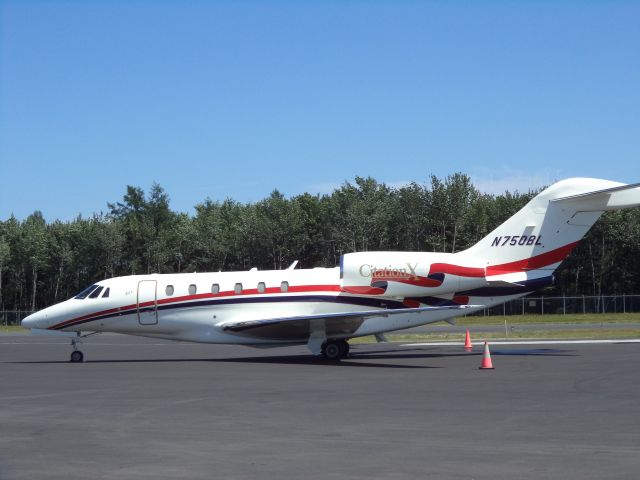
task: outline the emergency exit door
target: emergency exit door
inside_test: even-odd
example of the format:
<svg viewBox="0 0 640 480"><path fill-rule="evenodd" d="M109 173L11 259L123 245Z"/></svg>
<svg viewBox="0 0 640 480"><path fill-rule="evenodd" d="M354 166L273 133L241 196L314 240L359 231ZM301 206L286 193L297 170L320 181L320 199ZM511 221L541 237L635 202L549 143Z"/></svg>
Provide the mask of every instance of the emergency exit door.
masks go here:
<svg viewBox="0 0 640 480"><path fill-rule="evenodd" d="M138 282L137 299L137 308L138 320L141 325L153 325L158 323L157 308L157 280L144 280Z"/></svg>

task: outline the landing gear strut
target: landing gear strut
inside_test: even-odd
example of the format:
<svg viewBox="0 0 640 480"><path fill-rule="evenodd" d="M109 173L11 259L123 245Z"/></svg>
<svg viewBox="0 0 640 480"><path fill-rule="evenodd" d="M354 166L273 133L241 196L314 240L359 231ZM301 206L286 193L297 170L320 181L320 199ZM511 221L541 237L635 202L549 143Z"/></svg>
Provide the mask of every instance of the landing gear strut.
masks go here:
<svg viewBox="0 0 640 480"><path fill-rule="evenodd" d="M337 361L348 356L350 347L348 342L343 339L341 340L329 340L324 343L322 347L322 353L324 357L328 360Z"/></svg>
<svg viewBox="0 0 640 480"><path fill-rule="evenodd" d="M83 362L83 356L84 358L82 351L79 350L78 345L81 341L79 337L71 339L71 343L73 350L70 357L70 362L74 363L78 363Z"/></svg>

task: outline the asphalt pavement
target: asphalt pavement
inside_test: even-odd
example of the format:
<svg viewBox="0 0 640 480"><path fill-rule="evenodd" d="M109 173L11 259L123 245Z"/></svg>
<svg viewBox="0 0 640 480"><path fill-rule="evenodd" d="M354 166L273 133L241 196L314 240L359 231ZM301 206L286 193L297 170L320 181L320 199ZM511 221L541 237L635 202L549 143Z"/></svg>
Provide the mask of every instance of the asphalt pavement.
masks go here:
<svg viewBox="0 0 640 480"><path fill-rule="evenodd" d="M313 359L302 346L260 350L245 347L175 343L115 335L91 336L83 346L86 363L69 364L70 347L60 339L19 335L0 335L0 479L327 479L493 479L500 478L635 479L640 469L640 384L637 371L640 360L640 344L524 346L519 345L495 346L492 355L495 370L479 370L481 349L466 353L460 346L404 346L396 344L354 345L352 358L336 364Z"/></svg>

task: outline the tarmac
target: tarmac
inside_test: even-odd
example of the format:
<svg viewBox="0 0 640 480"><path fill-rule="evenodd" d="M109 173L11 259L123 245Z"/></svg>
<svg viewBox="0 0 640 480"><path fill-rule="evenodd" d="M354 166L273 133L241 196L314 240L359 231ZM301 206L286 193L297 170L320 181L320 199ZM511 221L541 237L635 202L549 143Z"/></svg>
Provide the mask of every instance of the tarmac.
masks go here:
<svg viewBox="0 0 640 480"><path fill-rule="evenodd" d="M0 479L418 479L424 478L445 479L621 479L636 478L640 467L640 344L495 345L491 351L495 370L479 370L482 350L479 344L470 354L458 345L418 346L383 343L352 346L353 357L335 364L312 358L303 346L263 350L235 346L176 343L114 335L90 336L83 345L85 364L69 364L70 347L62 339L21 335L2 335L0 343Z"/></svg>

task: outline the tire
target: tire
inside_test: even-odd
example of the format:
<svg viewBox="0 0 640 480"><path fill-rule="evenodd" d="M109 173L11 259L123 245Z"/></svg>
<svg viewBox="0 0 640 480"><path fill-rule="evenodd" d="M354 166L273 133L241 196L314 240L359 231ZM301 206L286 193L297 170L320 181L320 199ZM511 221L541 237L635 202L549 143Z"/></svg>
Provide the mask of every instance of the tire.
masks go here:
<svg viewBox="0 0 640 480"><path fill-rule="evenodd" d="M70 362L74 363L78 363L83 362L83 354L81 351L77 350L71 353Z"/></svg>
<svg viewBox="0 0 640 480"><path fill-rule="evenodd" d="M341 358L343 350L338 342L333 341L329 341L323 346L322 352L325 358L332 361L337 361Z"/></svg>

